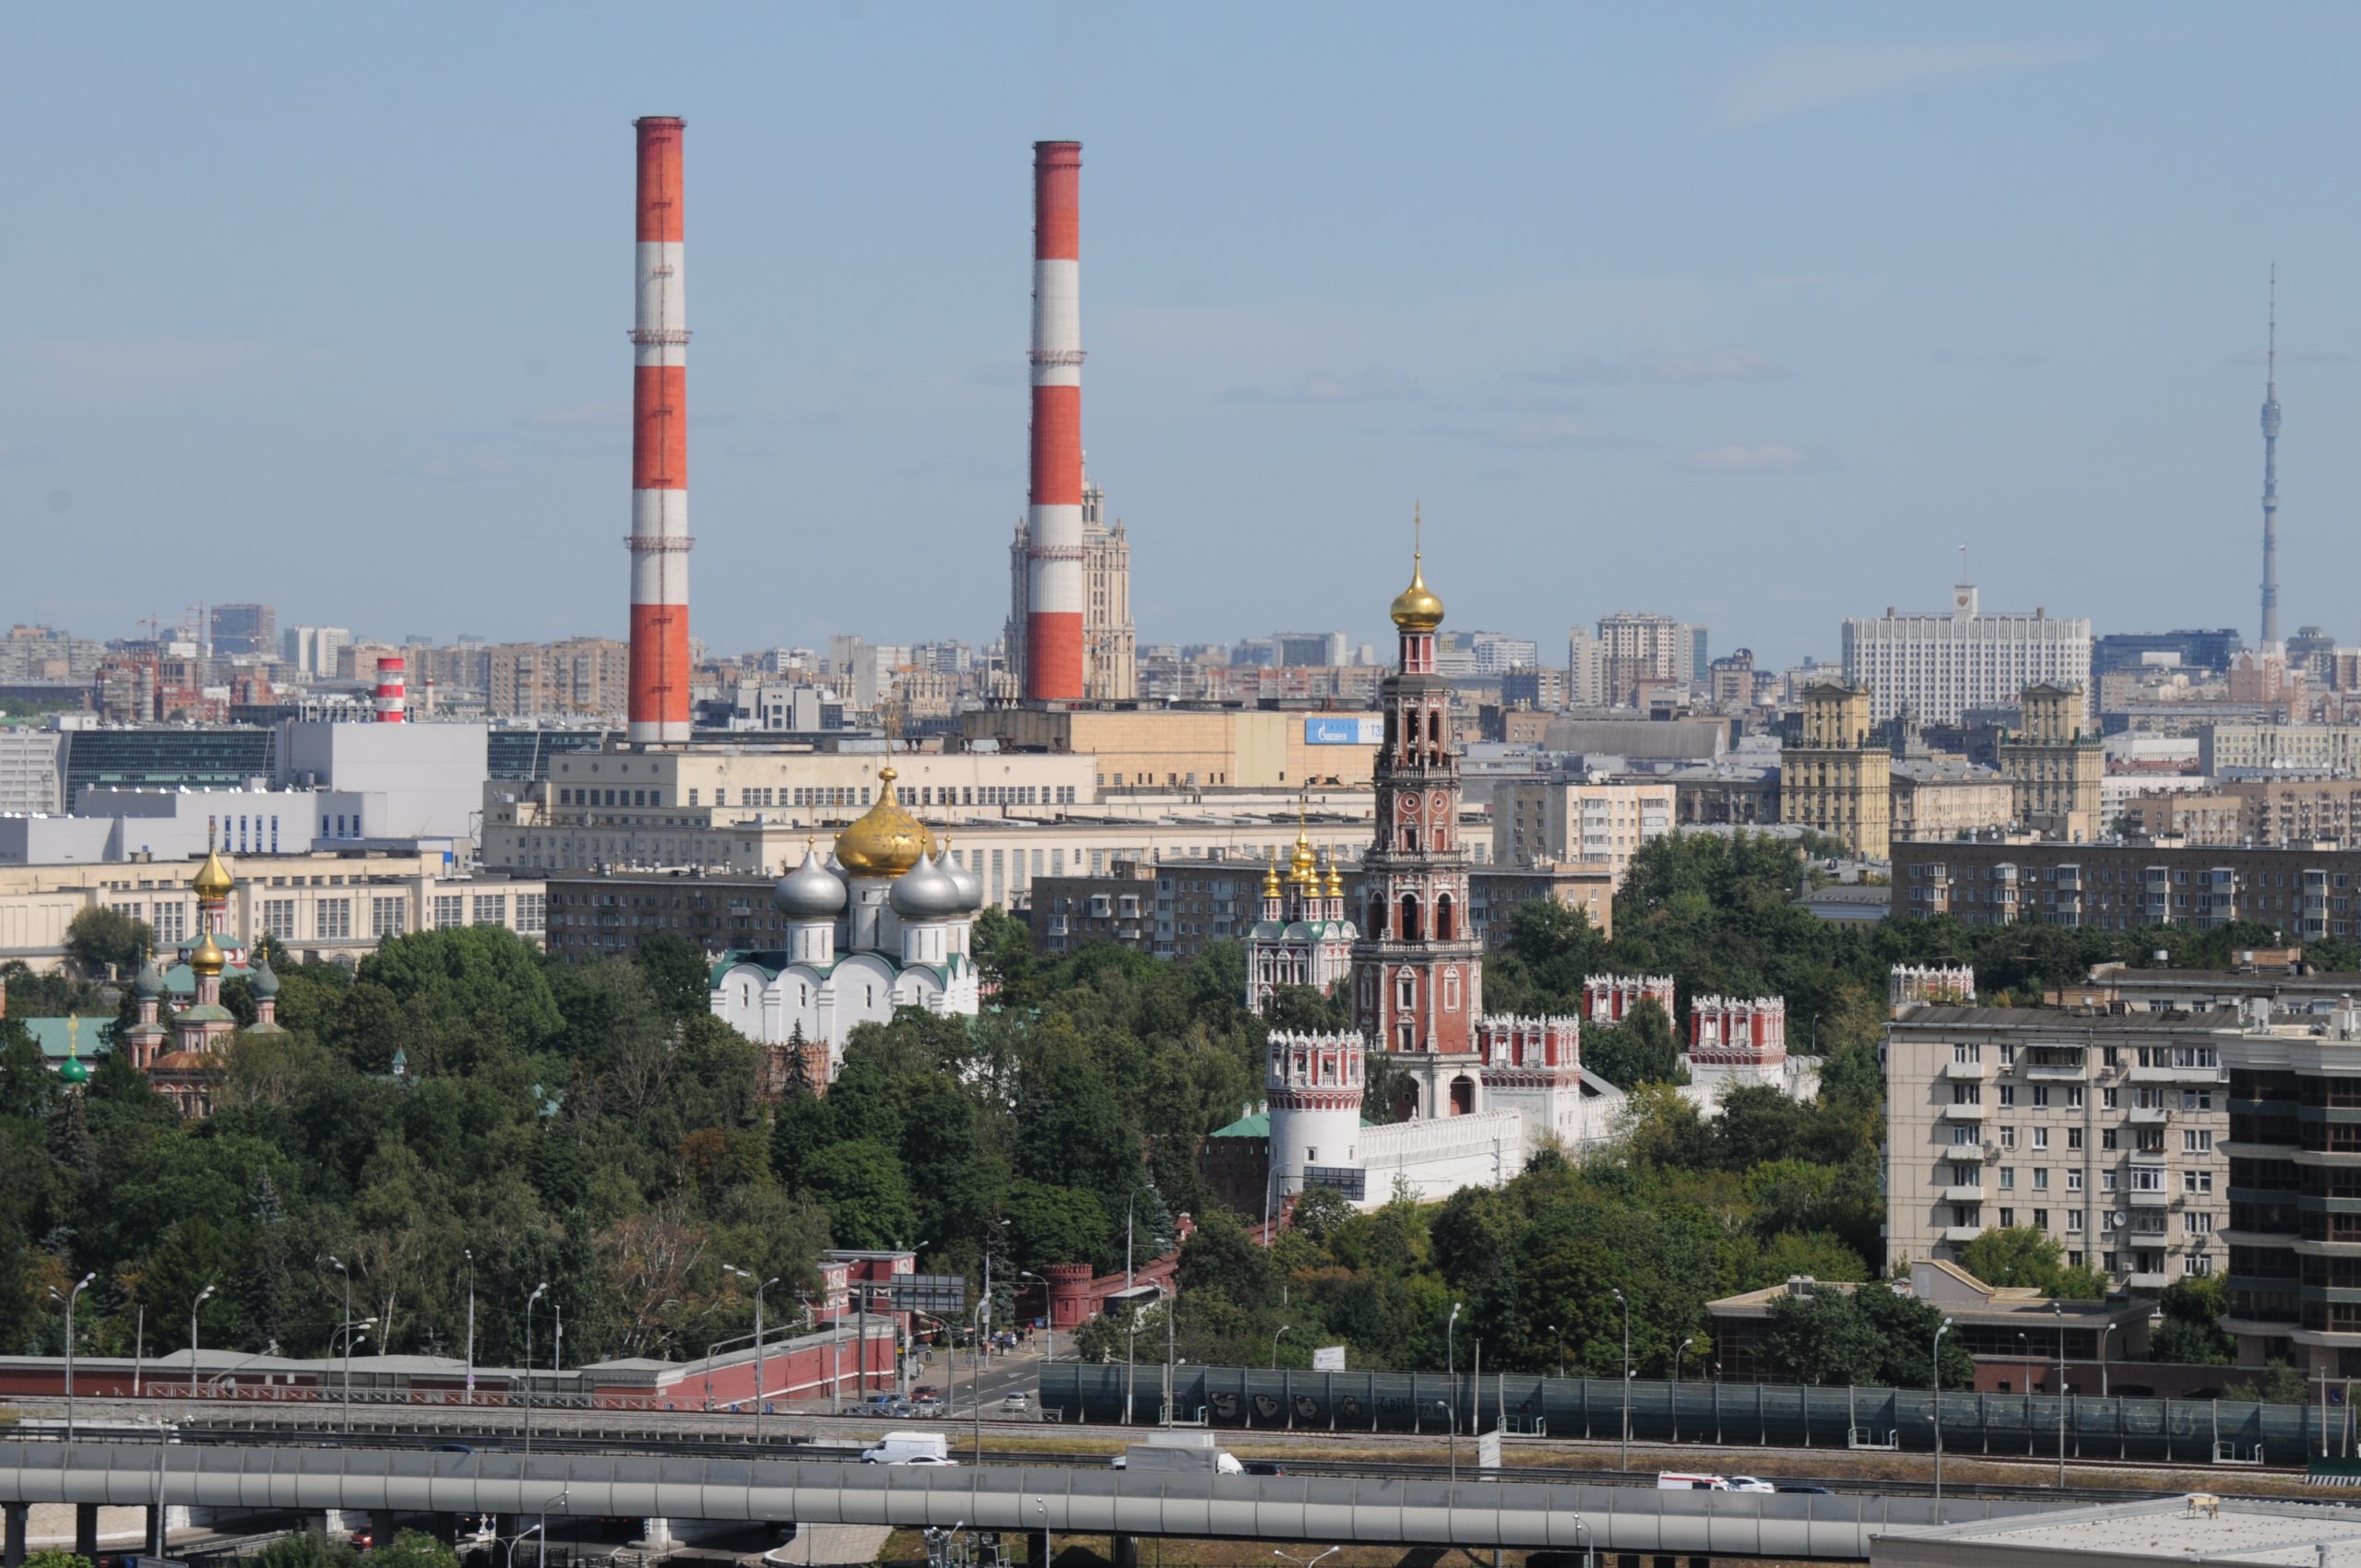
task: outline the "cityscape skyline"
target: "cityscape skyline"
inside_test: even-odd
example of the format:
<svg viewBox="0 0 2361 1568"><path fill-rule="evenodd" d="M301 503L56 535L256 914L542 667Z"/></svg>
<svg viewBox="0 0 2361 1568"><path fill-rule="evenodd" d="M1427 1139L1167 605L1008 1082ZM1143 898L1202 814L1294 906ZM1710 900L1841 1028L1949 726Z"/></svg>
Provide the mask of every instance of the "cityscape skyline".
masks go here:
<svg viewBox="0 0 2361 1568"><path fill-rule="evenodd" d="M1994 14L2013 42L1944 43L1840 12L1812 39L1739 15L1705 55L1639 22L1595 19L1596 42L1632 62L1628 84L1582 56L1571 109L1478 97L1385 26L1351 42L1382 107L1317 78L1251 133L1214 116L1170 132L1169 89L1117 93L1099 76L1160 43L1242 97L1303 67L1332 37L1298 19L1243 64L1144 21L943 28L894 43L892 66L953 94L844 158L824 139L890 71L860 15L753 23L763 39L846 62L798 105L757 100L718 33L689 28L679 61L624 75L587 58L622 13L593 13L578 36L498 38L472 63L394 37L432 92L485 103L492 65L540 47L567 68L538 117L416 121L412 104L273 90L210 122L262 149L236 161L154 137L188 89L160 74L240 41L149 29L113 91L73 101L37 84L14 109L80 150L32 173L34 205L63 217L48 314L6 323L0 501L25 536L18 617L105 635L200 598L275 601L294 620L410 630L423 603L498 639L623 634L610 540L622 533L629 424L609 335L630 323L619 247L631 116L679 112L697 134L700 414L692 421L705 551L776 570L706 570L694 633L715 648L863 636L991 640L1005 530L1023 512L1029 144L1073 134L1091 146L1090 468L1131 530L1140 643L1223 641L1306 621L1306 581L1358 641L1406 547L1410 497L1424 494L1462 624L1549 639L1621 606L1665 609L1775 663L1830 653L1845 616L1936 607L1963 575L1997 605L2088 615L2100 629L2246 624L2253 570L2253 293L2273 255L2291 276L2285 624L2342 626L2306 589L2361 563L2328 499L2361 482L2354 459L2315 436L2352 415L2353 306L2315 285L2354 240L2348 220L2290 187L2319 164L2301 145L2263 171L2207 160L2243 116L2236 95L2174 92L2232 78L2237 52L2290 47L2300 74L2354 24L2317 10L2225 32L2223 51L2169 50L2097 19L2071 38L2031 10ZM966 77L1024 48L1060 61L1057 88L987 105ZM2170 207L2111 224L2076 202L2174 165ZM1430 69L1458 132L1439 138L1394 109ZM464 288L427 264L450 224L479 236ZM1798 158L1821 180L1784 205L1742 186ZM465 387L436 372L451 332L490 346ZM35 52L91 47L86 23L34 22ZM1531 200L1534 179L1563 167L1594 181L1565 202ZM171 544L196 528L246 541L201 564ZM93 529L122 543L104 576L70 565ZM2155 143L2094 127L2100 101ZM297 141L263 133L291 112L319 131ZM265 451L276 478L262 493L236 474ZM2041 145L2076 148L2072 170L2029 161ZM172 252L138 242L157 223L184 236ZM236 257L267 242L267 283ZM1431 217L1404 232L1394 197ZM2219 25L2192 10L2175 42ZM1576 24L1528 17L1536 40Z"/></svg>

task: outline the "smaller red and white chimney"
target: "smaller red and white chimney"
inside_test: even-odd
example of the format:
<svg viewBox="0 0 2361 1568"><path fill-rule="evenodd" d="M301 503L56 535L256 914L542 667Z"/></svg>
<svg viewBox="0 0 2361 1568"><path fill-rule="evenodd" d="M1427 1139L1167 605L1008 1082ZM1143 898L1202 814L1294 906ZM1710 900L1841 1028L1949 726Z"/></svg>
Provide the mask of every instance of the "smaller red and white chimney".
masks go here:
<svg viewBox="0 0 2361 1568"><path fill-rule="evenodd" d="M380 657L377 662L377 677L374 697L375 721L381 724L406 722L406 659L400 656Z"/></svg>

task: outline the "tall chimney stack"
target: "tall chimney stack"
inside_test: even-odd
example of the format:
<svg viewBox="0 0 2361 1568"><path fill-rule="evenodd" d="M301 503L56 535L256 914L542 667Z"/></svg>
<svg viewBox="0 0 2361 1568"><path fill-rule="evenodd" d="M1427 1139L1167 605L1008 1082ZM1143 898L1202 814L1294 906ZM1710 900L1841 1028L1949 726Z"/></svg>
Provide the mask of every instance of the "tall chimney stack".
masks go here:
<svg viewBox="0 0 2361 1568"><path fill-rule="evenodd" d="M690 680L688 634L685 370L686 328L683 276L682 118L653 115L636 120L637 159L634 415L628 734L634 744L685 742L690 737Z"/></svg>
<svg viewBox="0 0 2361 1568"><path fill-rule="evenodd" d="M376 662L376 682L374 693L374 721L381 724L397 724L406 722L406 659L401 656L379 657Z"/></svg>
<svg viewBox="0 0 2361 1568"><path fill-rule="evenodd" d="M1079 320L1078 182L1081 160L1079 142L1048 141L1035 143L1036 244L1030 362L1032 388L1025 695L1035 701L1078 700L1085 696L1083 499L1083 457L1080 419L1081 337Z"/></svg>

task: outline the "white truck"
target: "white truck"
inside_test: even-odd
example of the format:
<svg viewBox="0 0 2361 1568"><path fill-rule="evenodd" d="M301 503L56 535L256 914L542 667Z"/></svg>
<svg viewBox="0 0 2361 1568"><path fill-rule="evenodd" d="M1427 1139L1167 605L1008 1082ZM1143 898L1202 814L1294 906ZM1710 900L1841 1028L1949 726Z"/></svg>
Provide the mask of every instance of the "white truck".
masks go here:
<svg viewBox="0 0 2361 1568"><path fill-rule="evenodd" d="M884 1432L876 1444L863 1451L860 1455L861 1462L872 1464L941 1466L957 1464L949 1456L947 1437L942 1432L901 1431Z"/></svg>
<svg viewBox="0 0 2361 1568"><path fill-rule="evenodd" d="M1150 1434L1145 1442L1133 1444L1109 1461L1112 1468L1143 1471L1243 1475L1245 1467L1235 1456L1215 1445L1211 1432L1160 1431Z"/></svg>

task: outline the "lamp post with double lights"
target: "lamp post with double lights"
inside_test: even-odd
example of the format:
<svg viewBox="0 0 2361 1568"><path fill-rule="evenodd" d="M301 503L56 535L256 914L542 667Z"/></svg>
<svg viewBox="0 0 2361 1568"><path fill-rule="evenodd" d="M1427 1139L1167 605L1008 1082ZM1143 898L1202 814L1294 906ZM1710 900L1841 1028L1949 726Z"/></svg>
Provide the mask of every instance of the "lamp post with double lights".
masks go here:
<svg viewBox="0 0 2361 1568"><path fill-rule="evenodd" d="M770 1285L780 1283L776 1277L755 1284L756 1317L754 1334L753 1437L757 1443L761 1442L765 1383L765 1293ZM751 1282L755 1279L752 1272L724 1264L724 1272Z"/></svg>
<svg viewBox="0 0 2361 1568"><path fill-rule="evenodd" d="M51 1298L63 1301L65 1308L65 1387L66 1402L66 1440L70 1444L75 1439L76 1407L75 1378L75 1310L79 1295L96 1280L95 1271L88 1273L66 1292L62 1294L53 1287L49 1288Z"/></svg>
<svg viewBox="0 0 2361 1568"><path fill-rule="evenodd" d="M352 1318L350 1298L351 1283L350 1270L337 1256L329 1254L326 1262L342 1276L344 1304L343 1312L345 1338L342 1378L343 1428L348 1433L350 1430L350 1367Z"/></svg>

